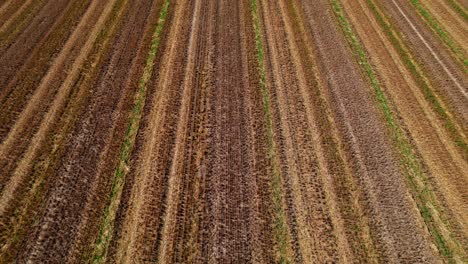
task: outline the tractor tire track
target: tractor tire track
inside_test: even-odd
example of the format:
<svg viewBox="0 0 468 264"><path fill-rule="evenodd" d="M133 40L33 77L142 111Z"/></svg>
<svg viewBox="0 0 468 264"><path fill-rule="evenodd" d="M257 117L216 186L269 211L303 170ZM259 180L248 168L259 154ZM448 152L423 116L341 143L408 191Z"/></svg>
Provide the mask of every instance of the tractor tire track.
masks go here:
<svg viewBox="0 0 468 264"><path fill-rule="evenodd" d="M27 5L23 5L21 9L16 11L14 16L9 19L1 26L0 35L0 50L6 50L15 40L28 26L30 23L42 9L46 6L47 2L46 0L39 0L37 1L33 1Z"/></svg>
<svg viewBox="0 0 468 264"><path fill-rule="evenodd" d="M297 219L298 230L299 248L295 249L296 261L301 258L306 262L310 262L322 260L337 261L338 257L337 248L337 242L333 234L334 230L330 217L330 209L327 205L330 201L328 197L330 189L324 188L325 167L323 157L317 157L315 148L321 148L319 142L313 140L318 137L314 121L312 119L312 112L305 96L305 81L302 74L296 74L298 65L294 65L297 60L297 51L289 52L290 43L286 42L291 33L290 25L284 25L285 21L268 22L267 16L265 16L265 26L267 32L271 32L267 44L271 48L273 72L277 92L277 96L273 96L273 101L278 100L278 104L284 142L277 145L284 146L286 150L284 154L289 162L282 165L284 175L290 175L290 179L286 183L286 189L291 191L288 207L292 206L297 208L287 208L291 212L295 212ZM279 13L284 12L284 5L275 5L264 2L266 13ZM340 240L342 249L349 252L349 248L346 241ZM286 32L277 29L286 28ZM296 57L296 61L290 59Z"/></svg>
<svg viewBox="0 0 468 264"><path fill-rule="evenodd" d="M91 1L89 1L71 3L68 8L54 24L56 26L51 28L44 39L31 51L25 50L30 42L35 43L33 39L29 38L23 43L17 43L21 47L16 47L12 46L0 59L4 63L0 63L0 79L2 90L0 90L0 102L4 111L0 117L0 142L3 142L11 127L23 108L34 92L38 82L43 78L50 68L50 64L54 60L82 17L88 8ZM29 57L27 63L22 66L19 65L21 58L23 54ZM14 78L10 82L10 76Z"/></svg>
<svg viewBox="0 0 468 264"><path fill-rule="evenodd" d="M385 259L393 262L406 261L420 261L429 259L436 260L437 258L429 243L425 240L426 234L418 217L415 205L406 189L403 175L400 170L395 152L388 138L387 132L376 109L365 84L355 66L340 34L331 18L333 16L326 1L317 1L312 4L302 3L305 15L313 34L312 38L317 49L316 57L319 64L320 73L327 74L322 77L329 89L327 96L334 107L334 116L345 145L348 150L348 158L353 167L353 171L368 198L369 212L372 216L371 223L379 252ZM399 208L397 214L394 208ZM319 10L328 10L325 13Z"/></svg>
<svg viewBox="0 0 468 264"><path fill-rule="evenodd" d="M352 3L344 3L345 8L358 32L361 36L371 33L371 35L361 39L368 49L371 62L376 66L385 87L385 92L389 94L402 122L420 153L425 165L429 168L431 182L437 186L435 194L441 194L440 201L449 213L449 217L444 220L452 222L452 228L456 228L457 231L450 235L439 218L438 225L443 227L445 240L450 241L455 233L457 238L465 237L463 225L464 221L459 219L464 219L466 208L463 204L463 198L467 195L462 187L467 179L459 178L467 168L462 158L450 144L450 136L445 133L443 126L439 122L417 87L417 85L406 70L396 51L392 48L391 44L379 30L377 22L375 21L363 1L356 1ZM419 183L427 179L418 179Z"/></svg>
<svg viewBox="0 0 468 264"><path fill-rule="evenodd" d="M7 170L9 164L2 167L0 172L5 175L12 175L8 182L2 190L0 201L0 213L2 215L8 203L8 199L14 198L12 195L17 186L28 172L37 151L56 119L63 106L78 75L81 67L91 49L96 38L100 30L112 8L115 1L108 3L101 1L99 5L94 1L75 31L64 46L60 54L55 61L47 75L44 77L31 99L15 123L11 131L4 141L0 146L0 156L4 157L9 156L9 161L19 161L16 170L13 172ZM22 158L11 154L20 151L22 146L28 146L28 149ZM61 82L64 77L58 77L67 64L71 66L65 79ZM45 108L48 104L43 102L51 100L49 94L56 95L51 105L50 109ZM36 123L39 127L36 133L31 129ZM25 140L25 138L31 138L31 141ZM88 38L84 38L84 34L88 35ZM43 119L41 113L45 113Z"/></svg>
<svg viewBox="0 0 468 264"><path fill-rule="evenodd" d="M419 16L411 8L408 3L403 3L400 1L390 0L392 1L382 1L379 5L385 8L385 13L391 16L391 21L401 31L411 48L411 50L422 65L433 84L433 88L441 98L445 99L447 104L459 121L459 125L462 126L463 131L466 131L466 126L468 119L467 111L468 107L468 92L466 87L468 87L468 81L466 76L458 66L451 60L447 50L432 35L420 19L414 19Z"/></svg>
<svg viewBox="0 0 468 264"><path fill-rule="evenodd" d="M7 9L4 10L0 10L0 32L4 31L11 23L14 19L22 13L24 9L30 5L33 0L27 0L25 1L18 1L11 5L8 5Z"/></svg>
<svg viewBox="0 0 468 264"><path fill-rule="evenodd" d="M362 1L358 1L351 3L343 3L358 33L362 36L371 33L371 35L361 39L368 49L371 62L376 65L385 88L385 92L389 94L403 122L426 165L429 169L431 182L437 186L435 193L441 194L440 200L449 216L445 220L453 223L452 227L457 231L450 235L444 235L449 242L452 236L462 239L467 236L465 224L467 215L464 197L468 195L462 186L466 185L466 178L460 177L468 168L462 158L450 143L450 137L444 130L443 125L439 122L417 87L417 85L408 73L398 55L384 35L380 32L376 21L372 19L370 12ZM449 209L457 207L456 211Z"/></svg>
<svg viewBox="0 0 468 264"><path fill-rule="evenodd" d="M185 66L185 76L181 83L180 92L182 96L179 107L178 120L174 126L176 135L174 147L168 174L168 183L167 195L162 202L166 205L162 216L163 221L161 228L156 258L157 262L167 263L173 261L173 249L176 244L180 226L177 222L177 219L184 219L185 208L187 205L187 200L186 185L194 179L186 174L183 157L189 157L193 155L193 146L186 146L188 138L193 137L194 122L189 126L188 121L193 113L193 107L197 107L197 95L200 90L198 79L202 75L194 71L203 66L204 48L206 42L200 37L206 34L204 30L210 31L210 24L206 25L210 6L206 1L196 1L194 9L194 15L191 24L190 36L188 42L188 57ZM147 226L148 230L155 226ZM149 248L145 252L151 253ZM208 34L206 39L210 39Z"/></svg>
<svg viewBox="0 0 468 264"><path fill-rule="evenodd" d="M457 45L462 48L461 52L466 54L468 50L468 45L465 40L468 39L468 25L465 20L458 16L454 10L444 1L426 1L421 4L426 8L427 8L431 15L433 15L437 22L439 22L441 25L450 35L457 43Z"/></svg>
<svg viewBox="0 0 468 264"><path fill-rule="evenodd" d="M20 199L15 199L10 205L8 210L2 215L0 232L2 235L0 242L3 246L0 256L0 262L10 262L14 259L18 259L18 254L31 227L36 216L41 214L44 206L44 193L49 187L50 183L54 181L52 176L53 172L58 166L59 159L63 153L64 148L63 143L67 141L71 131L72 131L80 111L87 100L90 93L90 87L96 78L99 70L97 66L102 65L105 55L109 50L109 43L120 25L119 20L120 16L125 9L124 1L120 0L114 7L110 16L107 20L93 46L92 50L82 68L77 81L73 85L72 91L69 97L66 101L66 105L60 114L60 118L54 123L50 133L46 137L44 142L37 151L37 157L34 159L32 168L28 176L29 180L25 180L24 187L18 189L22 191L14 194Z"/></svg>
<svg viewBox="0 0 468 264"><path fill-rule="evenodd" d="M129 103L136 86L139 75L141 62L145 53L142 49L142 40L149 42L151 34L146 24L149 14L154 5L150 3L134 3L129 8L125 24L114 44L115 49L109 56L108 66L103 69L102 74L96 86L92 97L76 127L72 139L68 144L60 166L56 172L58 176L47 193L46 209L37 226L31 233L30 242L27 246L22 258L29 261L51 259L51 253L56 261L67 259L70 248L74 242L72 237L80 233L80 224L86 221L92 222L104 205L101 198L108 187L113 166L113 157L117 154L119 146L118 142L125 131L118 129L125 120L130 109ZM113 88L109 89L109 80L113 80ZM137 39L131 35L140 32ZM67 225L67 233L62 227ZM130 71L125 70L128 64Z"/></svg>

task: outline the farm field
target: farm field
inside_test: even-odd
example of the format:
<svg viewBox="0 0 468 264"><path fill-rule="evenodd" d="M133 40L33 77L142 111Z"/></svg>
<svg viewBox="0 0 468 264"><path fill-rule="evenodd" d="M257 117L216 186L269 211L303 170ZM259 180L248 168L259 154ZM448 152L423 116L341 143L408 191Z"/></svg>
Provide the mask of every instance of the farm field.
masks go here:
<svg viewBox="0 0 468 264"><path fill-rule="evenodd" d="M468 0L236 0L95 0L0 0L0 263L468 263Z"/></svg>

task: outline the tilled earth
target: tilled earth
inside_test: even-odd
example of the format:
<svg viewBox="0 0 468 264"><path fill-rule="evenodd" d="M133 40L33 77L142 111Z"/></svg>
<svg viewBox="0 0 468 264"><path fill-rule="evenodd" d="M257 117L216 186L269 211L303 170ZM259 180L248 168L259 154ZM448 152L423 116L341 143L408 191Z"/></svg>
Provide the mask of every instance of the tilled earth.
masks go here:
<svg viewBox="0 0 468 264"><path fill-rule="evenodd" d="M466 263L468 248L468 101L467 46L468 26L466 1L372 0L238 0L135 0L74 1L70 0L0 0L0 263Z"/></svg>

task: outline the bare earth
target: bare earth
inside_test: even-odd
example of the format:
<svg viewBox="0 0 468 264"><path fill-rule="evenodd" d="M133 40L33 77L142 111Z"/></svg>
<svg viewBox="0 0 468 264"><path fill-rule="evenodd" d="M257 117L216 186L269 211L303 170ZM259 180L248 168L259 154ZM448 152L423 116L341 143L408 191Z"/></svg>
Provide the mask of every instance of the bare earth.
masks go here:
<svg viewBox="0 0 468 264"><path fill-rule="evenodd" d="M465 263L468 259L468 80L466 63L468 27L466 1L340 0L239 0L162 0L142 1L0 0L0 263Z"/></svg>

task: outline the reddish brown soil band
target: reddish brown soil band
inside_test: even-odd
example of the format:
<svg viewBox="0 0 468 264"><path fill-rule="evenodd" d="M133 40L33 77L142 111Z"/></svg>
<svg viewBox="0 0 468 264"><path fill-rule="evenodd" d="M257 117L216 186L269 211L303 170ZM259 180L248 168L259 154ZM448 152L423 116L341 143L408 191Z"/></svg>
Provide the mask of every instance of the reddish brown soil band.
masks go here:
<svg viewBox="0 0 468 264"><path fill-rule="evenodd" d="M9 25L5 40L0 39L0 150L4 155L0 159L0 263L28 262L87 263L100 260L92 258L108 203L116 196L111 190L116 167L119 161L139 80L150 74L141 122L128 166L114 226L107 228L112 233L104 263L276 263L281 257L295 263L435 263L442 260L413 197L385 120L381 113L371 87L340 31L329 1L266 0L250 1L183 0L171 1L151 73L143 73L155 28L164 1L64 1L33 2L31 10L0 16L0 21L24 21L15 32ZM375 24L361 0L343 4L359 35L373 34L363 41L388 96L391 108L424 164L442 210L452 217L464 219L465 178L460 177L466 164L451 144L442 123L424 100L407 70L390 47L382 48L378 43L385 43L383 30ZM431 83L457 117L463 131L466 101L443 81L448 75L431 76L442 70L414 38L407 42L430 75ZM439 56L451 67L449 54L402 1L398 2ZM390 1L380 4L403 35L410 34L390 6ZM466 231L461 220L450 220L459 241L466 241ZM0 1L0 12L21 7L22 1ZM105 24L96 22L104 17L110 2L120 7ZM457 65L453 64L455 78L466 78ZM106 33L98 37L92 31L101 27ZM89 42L96 37L96 44L90 49ZM285 236L277 236L279 227Z"/></svg>
<svg viewBox="0 0 468 264"><path fill-rule="evenodd" d="M55 64L37 86L39 88L34 92L42 92L42 96L38 99L35 93L33 95L34 100L32 100L22 109L22 113L19 114L18 127L14 124L13 128L18 128L14 133L15 135L8 134L1 147L4 153L8 153L8 159L0 159L0 174L5 175L10 175L15 167L17 161L19 161L23 153L31 142L33 137L42 121L47 122L53 122L53 120L44 121L44 116L51 107L54 99L59 93L65 79L71 72L74 65L77 64L76 58L82 50L82 47L88 39L86 37L99 18L107 2L102 0L93 10L88 10L91 14L87 18L86 24L82 27L81 32L75 32L73 46L71 49L67 49L68 52L57 57L59 61L55 60ZM0 180L0 190L3 190L5 183L6 177ZM39 101L44 102L36 107L32 106ZM40 88L44 89L41 91L36 91ZM55 71L52 69L61 69ZM76 79L72 82L76 83Z"/></svg>
<svg viewBox="0 0 468 264"><path fill-rule="evenodd" d="M59 19L52 20L50 25L46 22L42 23L48 31L41 34L45 36L41 41L34 37L41 38L40 29L36 30L33 26L31 30L32 37L26 34L18 39L3 55L0 59L0 88L0 101L3 111L0 116L0 141L3 141L10 128L34 91L34 89L47 71L51 62L57 55L90 3L88 0L83 2L79 2L70 3L64 12L59 5L51 7L50 13L54 15L54 12L61 14ZM27 44L34 44L33 48Z"/></svg>
<svg viewBox="0 0 468 264"><path fill-rule="evenodd" d="M47 192L46 208L36 228L31 233L30 240L21 258L33 261L50 260L54 259L59 261L67 259L70 248L75 243L73 239L77 234L80 238L80 225L82 221L90 221L84 226L96 227L100 213L104 206L102 197L105 197L110 186L110 176L115 163L110 157L115 157L118 152L119 144L124 132L124 125L130 106L130 102L136 87L145 53L142 47L148 47L148 42L151 35L149 26L155 23L148 21L148 17L154 6L150 3L135 3L130 7L122 30L113 45L114 49L109 56L89 102L81 116L68 144L61 162L61 166L57 169L56 176L52 177L55 181ZM94 230L92 228L84 233Z"/></svg>
<svg viewBox="0 0 468 264"><path fill-rule="evenodd" d="M64 17L64 10L67 10L70 6L70 1L63 0L54 3L50 1L35 17L30 23L28 27L15 39L15 41L1 50L0 60L2 61L1 68L1 88L2 102L3 102L7 83L9 83L27 59L39 49L33 49L38 46L43 46L47 39L58 24Z"/></svg>
<svg viewBox="0 0 468 264"><path fill-rule="evenodd" d="M122 12L123 1L118 1L112 12L113 16L104 23L105 29L99 33L97 41L93 46L91 52L83 65L80 65L80 72L75 83L69 85L72 85L68 100L65 104L63 111L58 113L60 117L56 122L48 119L47 124L40 123L49 127L50 131L40 144L35 151L35 156L21 159L20 165L26 159L26 165L32 163L28 170L21 169L19 173L26 174L23 180L12 198L12 202L9 209L3 210L1 216L0 242L3 246L0 255L0 262L11 262L18 257L18 253L23 251L24 240L44 206L44 191L49 189L54 179L50 179L54 174L64 150L64 144L68 139L82 106L87 102L91 86L94 82L99 68L97 65L103 65L103 60L109 49L109 43L119 24L119 19Z"/></svg>

